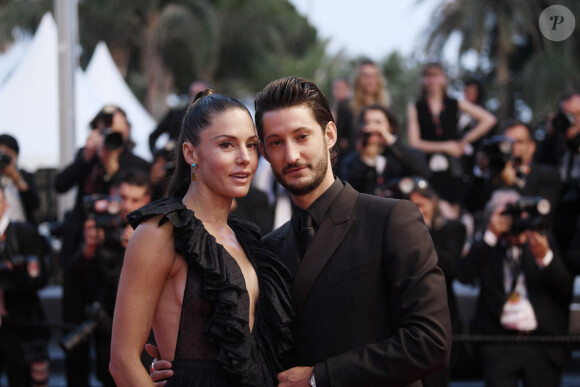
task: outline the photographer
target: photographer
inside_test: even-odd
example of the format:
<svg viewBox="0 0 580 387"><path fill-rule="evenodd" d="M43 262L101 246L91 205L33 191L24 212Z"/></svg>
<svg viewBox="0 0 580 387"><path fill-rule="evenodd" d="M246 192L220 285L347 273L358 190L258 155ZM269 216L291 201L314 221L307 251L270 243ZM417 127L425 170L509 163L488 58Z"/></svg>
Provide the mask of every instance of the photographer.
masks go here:
<svg viewBox="0 0 580 387"><path fill-rule="evenodd" d="M24 222L14 222L9 220L6 214L8 205L5 199L4 192L0 187L0 367L4 367L10 387L31 386L47 386L49 377L49 362L47 345L50 333L42 323L46 320L37 291L46 285L48 278L47 259L49 252L49 246L45 238L41 236L32 224Z"/></svg>
<svg viewBox="0 0 580 387"><path fill-rule="evenodd" d="M121 172L134 167L149 174L150 164L146 161L132 153L133 143L130 136L130 125L123 110L115 106L107 105L91 120L91 130L86 140L85 146L79 150L73 162L57 174L54 187L58 193L64 193L76 186L77 192L74 208L66 215L63 225L63 237L59 260L63 270L63 323L81 324L85 319L85 307L91 300L85 289L85 283L74 258L82 247L85 214L83 206L83 196L94 194L109 194L111 188ZM67 353L67 384L72 386L89 384L89 355L88 346L80 346L72 353Z"/></svg>
<svg viewBox="0 0 580 387"><path fill-rule="evenodd" d="M541 196L549 201L552 209L556 208L560 197L561 185L557 170L552 166L535 162L534 157L536 150L536 145L530 128L521 121L509 120L502 124L503 141L493 138L489 141L497 141L496 147L487 148L487 150L478 154L478 164L481 170L487 168L487 173L477 174L470 189L469 198L467 207L469 211L474 212L480 211L496 189L512 189L525 196ZM505 149L502 143L506 141L512 144ZM554 218L554 210L548 215L551 222ZM490 154L488 149L498 149ZM483 144L490 143L484 140Z"/></svg>
<svg viewBox="0 0 580 387"><path fill-rule="evenodd" d="M386 186L391 180L414 175L430 178L431 173L426 162L426 156L423 152L406 146L398 137L398 123L394 115L386 108L378 103L363 107L357 119L358 138L355 150L346 155L342 163L341 172L341 178L349 183L359 192L382 196Z"/></svg>
<svg viewBox="0 0 580 387"><path fill-rule="evenodd" d="M538 161L552 165L557 168L562 184L562 188L559 205L555 217L555 230L560 249L564 254L569 248L569 244L573 241L572 236L576 226L576 220L580 213L580 92L572 92L563 95L559 100L557 106L557 112L550 117L546 126L546 136L538 151Z"/></svg>
<svg viewBox="0 0 580 387"><path fill-rule="evenodd" d="M109 195L89 195L84 198L85 209L87 213L87 219L84 223L84 241L80 250L74 258L77 273L84 283L86 298L85 310L93 309L94 316L84 316L85 319L94 318L98 320L94 330L96 357L96 366L97 376L104 386L115 386L113 380L108 371L108 366L110 359L111 323L115 306L117 287L127 244L133 232L133 228L127 223L126 217L128 213L149 203L151 198L151 189L148 175L138 170L127 170L120 175L118 183L111 190ZM79 346L88 345L88 337L74 337L75 342L83 342ZM68 349L70 353L75 353L76 347ZM95 305L99 306L95 312Z"/></svg>
<svg viewBox="0 0 580 387"><path fill-rule="evenodd" d="M460 263L457 278L467 284L479 283L480 288L474 329L478 334L510 336L563 335L568 333L569 306L572 295L573 278L561 259L552 242L539 226L549 207L548 202L523 198L513 190L499 190L494 192L485 209L486 230L482 237L476 238L468 254ZM487 385L503 385L508 380L513 381L523 377L524 386L560 386L562 368L568 359L569 351L565 344L531 343L524 344L492 341L481 345L484 375Z"/></svg>
<svg viewBox="0 0 580 387"><path fill-rule="evenodd" d="M4 189L6 200L9 205L7 212L9 219L15 221L27 221L34 224L37 224L36 212L39 208L40 202L38 191L32 174L25 171L17 167L18 163L19 147L17 140L13 136L3 133L0 137L0 183Z"/></svg>

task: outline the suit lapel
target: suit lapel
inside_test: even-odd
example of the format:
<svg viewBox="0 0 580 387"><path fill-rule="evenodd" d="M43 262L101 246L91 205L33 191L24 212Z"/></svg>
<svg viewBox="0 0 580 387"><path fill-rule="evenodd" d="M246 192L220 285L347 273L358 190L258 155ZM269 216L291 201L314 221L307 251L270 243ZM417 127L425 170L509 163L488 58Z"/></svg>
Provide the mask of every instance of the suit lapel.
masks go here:
<svg viewBox="0 0 580 387"><path fill-rule="evenodd" d="M309 248L305 254L295 276L292 295L293 305L298 315L303 308L309 294L318 277L350 229L356 219L352 216L358 193L350 185L346 184L336 199L331 205L328 212L318 230Z"/></svg>

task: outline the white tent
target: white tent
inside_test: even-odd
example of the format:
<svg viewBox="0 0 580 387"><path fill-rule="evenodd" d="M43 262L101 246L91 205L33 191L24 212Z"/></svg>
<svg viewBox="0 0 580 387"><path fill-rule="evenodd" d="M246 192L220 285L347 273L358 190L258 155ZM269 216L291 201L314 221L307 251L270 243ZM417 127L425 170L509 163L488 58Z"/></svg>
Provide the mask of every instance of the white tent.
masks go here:
<svg viewBox="0 0 580 387"><path fill-rule="evenodd" d="M18 140L20 148L19 165L33 172L38 168L57 168L59 163L59 121L57 27L51 15L47 12L42 19L26 53L0 90L0 132L11 134ZM91 92L82 70L78 69L75 74L76 110L76 145L83 145L87 135L87 124L99 110L102 104Z"/></svg>
<svg viewBox="0 0 580 387"><path fill-rule="evenodd" d="M42 19L27 50L0 89L0 133L12 134L18 141L20 146L19 165L31 172L39 168L59 168L59 135L58 54L57 26L51 14L47 12ZM137 144L136 153L146 159L152 159L147 144L148 135L154 129L155 123L130 91L114 64L105 46L95 52L90 64L90 81L80 67L75 71L75 140L77 148L83 146L88 135L89 123L96 114L105 104L112 103L120 106L126 111L133 128L132 132L133 138Z"/></svg>
<svg viewBox="0 0 580 387"><path fill-rule="evenodd" d="M21 36L16 38L13 44L10 45L4 52L0 54L0 88L6 79L8 79L11 73L16 66L18 64L28 48L32 37L30 36Z"/></svg>
<svg viewBox="0 0 580 387"><path fill-rule="evenodd" d="M148 145L148 139L149 135L155 128L156 122L144 108L131 91L127 85L115 64L109 51L105 43L100 41L96 47L85 72L87 78L91 87L98 95L101 101L119 106L125 111L132 126L131 134L133 139L136 143L135 153L146 159L151 159L151 154Z"/></svg>

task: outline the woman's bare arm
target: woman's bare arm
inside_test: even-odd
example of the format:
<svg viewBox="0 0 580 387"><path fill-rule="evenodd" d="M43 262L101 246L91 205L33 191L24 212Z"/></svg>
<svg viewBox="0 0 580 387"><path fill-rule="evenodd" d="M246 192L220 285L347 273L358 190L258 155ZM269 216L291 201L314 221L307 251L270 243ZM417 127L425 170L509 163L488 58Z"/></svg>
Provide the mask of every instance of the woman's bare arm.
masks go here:
<svg viewBox="0 0 580 387"><path fill-rule="evenodd" d="M477 121L477 125L470 130L464 137L463 140L469 143L473 143L488 133L497 121L494 115L483 108L472 103L466 100L460 100L458 104L459 109L467 114Z"/></svg>
<svg viewBox="0 0 580 387"><path fill-rule="evenodd" d="M167 280L172 274L172 270L175 257L174 243L171 231L171 226L168 222L162 227L157 226L158 219L154 218L139 225L130 240L126 251L120 279L113 324L110 371L118 386L153 386L153 383L142 363L140 357L150 332L158 300Z"/></svg>

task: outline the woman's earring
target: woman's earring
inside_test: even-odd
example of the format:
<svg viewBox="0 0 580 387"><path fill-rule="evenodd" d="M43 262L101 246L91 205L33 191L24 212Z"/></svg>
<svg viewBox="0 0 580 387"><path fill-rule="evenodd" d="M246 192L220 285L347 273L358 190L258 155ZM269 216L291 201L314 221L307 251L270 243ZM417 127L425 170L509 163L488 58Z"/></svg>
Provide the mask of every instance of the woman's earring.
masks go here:
<svg viewBox="0 0 580 387"><path fill-rule="evenodd" d="M197 177L196 170L197 165L196 163L192 163L191 165L192 169L191 179L194 183L197 179Z"/></svg>

